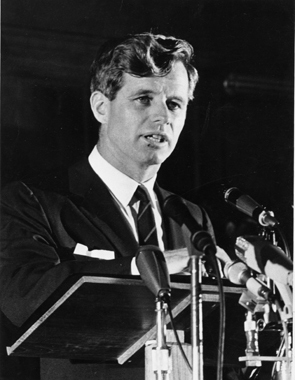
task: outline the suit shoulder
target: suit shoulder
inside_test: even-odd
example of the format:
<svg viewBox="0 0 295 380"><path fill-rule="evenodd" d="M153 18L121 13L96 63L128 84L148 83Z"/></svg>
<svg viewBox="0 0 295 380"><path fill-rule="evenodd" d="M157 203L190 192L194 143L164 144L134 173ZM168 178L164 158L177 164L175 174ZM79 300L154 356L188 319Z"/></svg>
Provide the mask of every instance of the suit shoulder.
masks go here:
<svg viewBox="0 0 295 380"><path fill-rule="evenodd" d="M43 173L39 173L38 175L23 179L11 182L5 185L2 190L2 195L5 197L11 193L12 196L23 194L43 192L62 194L68 194L68 169L64 168L59 168L52 171Z"/></svg>
<svg viewBox="0 0 295 380"><path fill-rule="evenodd" d="M182 196L176 194L170 191L168 191L164 189L157 185L156 186L155 190L158 196L161 200L163 204L167 198L171 196L176 196L180 198L183 201L190 211L196 213L196 212L201 214L203 212L203 208L197 204L190 201L186 199Z"/></svg>
<svg viewBox="0 0 295 380"><path fill-rule="evenodd" d="M162 205L164 205L166 199L171 196L175 196L179 197L194 218L205 230L209 230L212 235L214 235L213 230L213 228L209 217L205 209L201 206L188 200L183 197L169 191L163 189L157 185L155 189L156 192L159 198Z"/></svg>
<svg viewBox="0 0 295 380"><path fill-rule="evenodd" d="M61 194L54 192L49 191L36 188L22 181L16 181L6 185L2 190L1 195L1 204L3 208L14 209L19 209L19 211L23 209L23 207L36 208L40 208L40 204L50 204L54 207L62 203L65 197Z"/></svg>

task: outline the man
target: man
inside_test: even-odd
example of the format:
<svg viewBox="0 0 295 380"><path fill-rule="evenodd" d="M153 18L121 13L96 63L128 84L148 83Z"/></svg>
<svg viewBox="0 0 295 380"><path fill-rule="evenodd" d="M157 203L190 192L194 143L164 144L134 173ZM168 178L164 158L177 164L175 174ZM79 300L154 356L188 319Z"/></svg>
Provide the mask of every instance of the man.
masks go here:
<svg viewBox="0 0 295 380"><path fill-rule="evenodd" d="M66 278L75 273L116 274L138 274L134 257L141 243L137 225L137 215L141 203L134 195L138 186L143 189L151 203L156 227L156 241L165 256L170 274L181 272L188 266L189 259L182 230L176 223L162 212L162 205L169 193L159 187L156 183L156 175L162 163L173 151L184 125L188 103L192 98L198 75L192 64L193 49L187 42L170 37L146 33L129 37L119 42L103 45L92 66L91 93L90 103L94 116L100 125L98 142L87 160L82 161L60 176L46 177L46 181L39 181L38 186L20 182L12 184L2 193L2 241L0 279L1 283L1 309L7 319L15 326L21 326L26 320ZM187 202L188 207L199 224L213 235L212 227L204 211L197 206ZM54 375L47 367L43 367L43 378L57 377L74 379L74 372L66 365L65 370L69 377L62 377L60 368ZM83 369L85 378L89 379L96 374L95 378L104 379L103 371L98 378L97 369L93 372Z"/></svg>

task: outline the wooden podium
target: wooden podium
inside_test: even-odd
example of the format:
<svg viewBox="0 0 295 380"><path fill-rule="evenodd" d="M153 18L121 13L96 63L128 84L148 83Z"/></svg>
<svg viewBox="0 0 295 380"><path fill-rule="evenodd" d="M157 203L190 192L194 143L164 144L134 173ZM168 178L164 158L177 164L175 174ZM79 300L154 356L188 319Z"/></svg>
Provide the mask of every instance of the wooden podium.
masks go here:
<svg viewBox="0 0 295 380"><path fill-rule="evenodd" d="M68 278L25 323L18 332L14 340L7 349L9 355L33 357L64 358L82 360L93 360L99 362L116 362L122 365L156 336L156 319L154 295L147 289L140 277L134 276L116 277L89 275L75 275ZM171 276L171 283L172 294L171 299L172 312L178 329L183 330L188 328L190 319L190 276ZM216 284L212 284L212 280L205 278L202 287L204 316L213 304L219 302L218 288ZM237 301L242 289L225 281L224 290L226 297L234 297Z"/></svg>

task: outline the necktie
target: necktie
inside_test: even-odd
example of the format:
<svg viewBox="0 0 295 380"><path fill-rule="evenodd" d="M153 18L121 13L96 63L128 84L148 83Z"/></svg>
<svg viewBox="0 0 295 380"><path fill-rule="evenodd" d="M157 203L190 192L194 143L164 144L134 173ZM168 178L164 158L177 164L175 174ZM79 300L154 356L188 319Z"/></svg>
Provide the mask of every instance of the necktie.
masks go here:
<svg viewBox="0 0 295 380"><path fill-rule="evenodd" d="M154 245L158 246L159 245L158 241L157 236L156 226L153 212L151 202L144 188L140 186L138 186L134 194L135 198L140 201L139 206L137 217L137 225L139 240L139 245Z"/></svg>

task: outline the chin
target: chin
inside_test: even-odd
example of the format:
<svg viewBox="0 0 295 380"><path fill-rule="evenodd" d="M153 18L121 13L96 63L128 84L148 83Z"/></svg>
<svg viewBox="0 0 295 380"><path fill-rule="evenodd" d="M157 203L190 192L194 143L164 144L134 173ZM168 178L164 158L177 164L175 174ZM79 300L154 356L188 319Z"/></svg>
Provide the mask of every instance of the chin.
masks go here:
<svg viewBox="0 0 295 380"><path fill-rule="evenodd" d="M160 165L170 156L170 152L169 154L163 154L159 155L159 154L153 157L149 160L149 165Z"/></svg>
<svg viewBox="0 0 295 380"><path fill-rule="evenodd" d="M172 153L170 149L169 151L166 149L161 151L159 150L154 150L153 152L149 151L148 153L146 152L142 155L140 160L142 163L143 164L147 166L157 165L161 165L170 155Z"/></svg>

